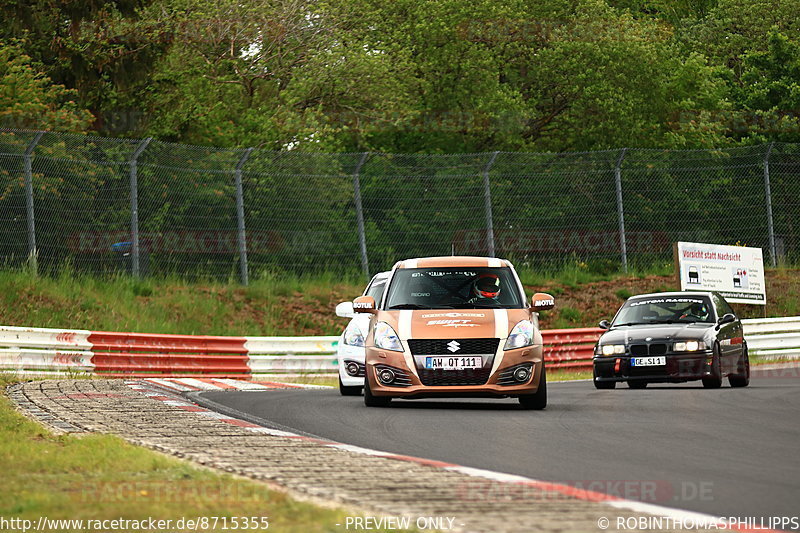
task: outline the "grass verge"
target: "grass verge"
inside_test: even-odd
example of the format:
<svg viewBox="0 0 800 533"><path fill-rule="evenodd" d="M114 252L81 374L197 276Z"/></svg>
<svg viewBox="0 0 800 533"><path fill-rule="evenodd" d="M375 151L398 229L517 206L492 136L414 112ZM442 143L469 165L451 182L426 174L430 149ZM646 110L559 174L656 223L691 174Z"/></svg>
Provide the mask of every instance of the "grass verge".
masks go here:
<svg viewBox="0 0 800 533"><path fill-rule="evenodd" d="M348 321L336 316L333 309L341 301L351 300L363 290L364 280L357 276L337 276L330 274L285 277L265 274L253 280L249 286L210 280L187 281L179 278L151 278L139 281L123 276L100 278L74 272L66 268L56 277L35 277L24 271L0 271L0 324L5 325L97 330L206 335L289 336L339 335ZM584 263L577 262L552 271L539 271L523 267L519 273L527 292L549 292L556 297L556 309L541 313L540 324L543 329L593 327L602 319L610 319L626 298L635 294L675 289L675 280L668 264L632 270L628 273L596 271ZM762 316L794 316L800 314L800 269L779 268L766 271L768 306L737 306L743 319Z"/></svg>
<svg viewBox="0 0 800 533"><path fill-rule="evenodd" d="M3 482L0 486L0 517L37 521L41 518L73 520L153 519L174 521L172 526L151 531L180 531L193 529L175 527L178 520L219 517L218 527L206 531L223 531L222 517L228 518L228 530L232 529L232 518L239 518L240 529L244 517L268 517L269 530L298 533L336 531L336 524L343 524L347 513L342 510L325 508L299 501L256 482L218 473L129 444L116 436L95 434L79 436L55 435L17 412L4 394L0 394L0 467L3 473ZM62 524L47 531L85 531L74 524ZM0 375L0 386L3 390L14 380Z"/></svg>

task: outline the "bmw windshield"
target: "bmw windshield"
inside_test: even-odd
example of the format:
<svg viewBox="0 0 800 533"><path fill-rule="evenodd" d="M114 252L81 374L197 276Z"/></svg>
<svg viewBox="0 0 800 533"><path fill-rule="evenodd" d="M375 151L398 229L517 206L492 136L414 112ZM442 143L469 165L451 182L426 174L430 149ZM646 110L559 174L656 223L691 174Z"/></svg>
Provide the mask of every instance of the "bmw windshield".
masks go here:
<svg viewBox="0 0 800 533"><path fill-rule="evenodd" d="M416 309L514 308L524 308L523 300L514 275L509 267L494 268L488 267L433 267L428 268L398 269L395 273L390 286L385 306L387 310Z"/></svg>
<svg viewBox="0 0 800 533"><path fill-rule="evenodd" d="M710 299L704 296L688 296L639 298L628 300L620 310L612 323L612 327L645 324L674 323L714 323L716 319Z"/></svg>

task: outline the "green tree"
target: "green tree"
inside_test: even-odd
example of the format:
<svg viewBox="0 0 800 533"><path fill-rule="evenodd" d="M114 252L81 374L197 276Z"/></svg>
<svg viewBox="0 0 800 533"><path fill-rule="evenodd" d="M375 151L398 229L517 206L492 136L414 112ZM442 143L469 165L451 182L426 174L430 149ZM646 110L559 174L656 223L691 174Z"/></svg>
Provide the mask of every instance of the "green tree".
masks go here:
<svg viewBox="0 0 800 533"><path fill-rule="evenodd" d="M707 16L697 21L686 22L678 28L677 39L686 50L702 53L717 67L717 77L725 86L729 106L720 108L715 122L722 127L727 138L734 142L758 143L770 140L797 140L797 63L800 28L800 0L720 0Z"/></svg>
<svg viewBox="0 0 800 533"><path fill-rule="evenodd" d="M0 40L24 38L23 50L35 62L42 65L43 72L55 83L78 91L78 101L81 106L90 109L97 119L94 128L105 134L132 134L130 120L126 118L133 107L139 92L146 89L150 70L157 59L171 44L170 37L160 26L140 24L139 11L151 0L77 0L66 2L47 0L26 3L13 0L0 0Z"/></svg>
<svg viewBox="0 0 800 533"><path fill-rule="evenodd" d="M787 142L800 142L800 117L797 112L800 108L800 39L793 40L775 29L769 36L767 51L753 51L743 55L742 83L736 92L740 104L752 118L748 133L750 138L755 141L779 140Z"/></svg>
<svg viewBox="0 0 800 533"><path fill-rule="evenodd" d="M70 132L85 132L89 127L93 119L92 115L76 103L77 95L75 91L53 83L29 57L22 52L22 43L14 41L10 42L0 42L0 124L4 127L24 129L39 129Z"/></svg>

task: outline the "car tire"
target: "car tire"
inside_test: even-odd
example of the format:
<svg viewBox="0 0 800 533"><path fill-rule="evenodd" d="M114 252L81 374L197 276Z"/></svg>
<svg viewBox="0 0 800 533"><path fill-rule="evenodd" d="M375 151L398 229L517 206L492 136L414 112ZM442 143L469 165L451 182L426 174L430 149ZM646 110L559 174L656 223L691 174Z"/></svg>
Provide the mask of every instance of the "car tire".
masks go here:
<svg viewBox="0 0 800 533"><path fill-rule="evenodd" d="M518 400L523 409L530 410L540 410L545 409L547 402L546 371L546 369L543 362L540 375L538 388L536 393L519 397Z"/></svg>
<svg viewBox="0 0 800 533"><path fill-rule="evenodd" d="M362 386L347 386L343 384L340 375L339 380L339 391L342 396L360 396L362 392Z"/></svg>
<svg viewBox="0 0 800 533"><path fill-rule="evenodd" d="M644 389L647 387L648 383L647 381L639 380L630 380L626 382L628 383L627 384L630 389Z"/></svg>
<svg viewBox="0 0 800 533"><path fill-rule="evenodd" d="M371 407L384 407L388 406L391 402L391 397L378 397L373 395L371 391L368 378L365 378L364 393L364 402L366 406Z"/></svg>
<svg viewBox="0 0 800 533"><path fill-rule="evenodd" d="M720 365L720 356L719 345L715 343L713 351L711 370L711 375L702 379L703 388L714 389L720 388L722 384L722 379Z"/></svg>
<svg viewBox="0 0 800 533"><path fill-rule="evenodd" d="M736 388L746 387L749 385L750 377L750 372L749 355L746 343L745 342L743 349L743 354L739 362L737 370L737 374L731 374L728 378L730 386Z"/></svg>
<svg viewBox="0 0 800 533"><path fill-rule="evenodd" d="M593 372L593 383L596 389L604 390L608 390L613 389L617 386L615 381L598 381L598 377L596 373L596 368Z"/></svg>

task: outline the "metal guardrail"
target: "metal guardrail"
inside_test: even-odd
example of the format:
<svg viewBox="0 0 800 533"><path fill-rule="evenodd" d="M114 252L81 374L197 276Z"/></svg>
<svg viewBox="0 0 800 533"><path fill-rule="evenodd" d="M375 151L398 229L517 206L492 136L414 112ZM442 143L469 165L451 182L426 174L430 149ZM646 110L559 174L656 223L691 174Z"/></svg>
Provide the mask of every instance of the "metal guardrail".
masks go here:
<svg viewBox="0 0 800 533"><path fill-rule="evenodd" d="M791 359L800 358L800 317L785 317L781 318L743 320L745 338L747 342L750 354L765 359Z"/></svg>
<svg viewBox="0 0 800 533"><path fill-rule="evenodd" d="M296 373L333 374L337 371L336 350L339 336L301 337L225 337L104 332L0 326L0 369L22 373L91 373L117 377L193 377L228 377L249 379L256 376ZM768 359L800 358L800 317L743 320L745 336L751 355ZM594 345L604 330L597 328L542 330L546 361L550 368L569 370L591 370Z"/></svg>
<svg viewBox="0 0 800 533"><path fill-rule="evenodd" d="M598 339L604 330L597 328L573 328L570 329L542 330L544 349L544 355L548 368L567 370L590 370L592 366L592 360L594 347Z"/></svg>

